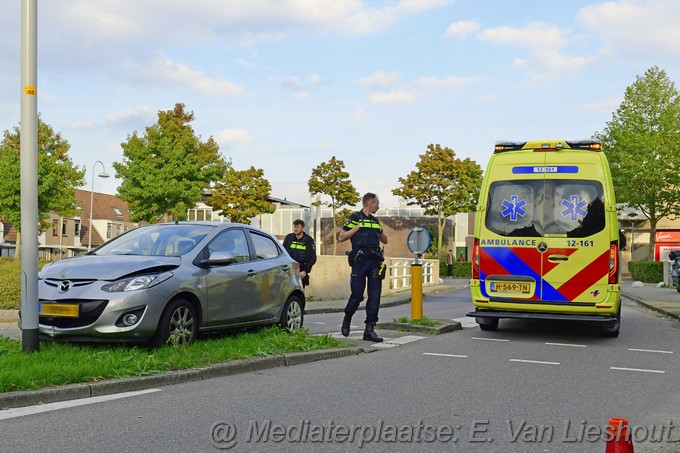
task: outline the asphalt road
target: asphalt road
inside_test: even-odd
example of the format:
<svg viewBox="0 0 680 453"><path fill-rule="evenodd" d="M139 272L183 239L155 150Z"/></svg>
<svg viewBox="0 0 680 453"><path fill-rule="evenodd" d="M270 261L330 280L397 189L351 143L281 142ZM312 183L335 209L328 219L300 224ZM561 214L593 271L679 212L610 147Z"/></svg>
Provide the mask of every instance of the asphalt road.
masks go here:
<svg viewBox="0 0 680 453"><path fill-rule="evenodd" d="M72 407L7 418L0 422L1 451L85 451L92 452L183 451L256 451L362 451L381 452L422 451L491 452L604 452L603 430L611 417L626 417L634 430L635 452L680 452L680 365L680 323L656 316L633 304L625 302L619 338L603 338L596 327L580 324L502 320L497 332L484 332L474 327L368 354L160 388L156 391ZM463 290L431 297L424 307L425 315L434 318L436 309L454 318L471 307ZM328 328L339 325L338 314L309 316L308 321L333 316Z"/></svg>

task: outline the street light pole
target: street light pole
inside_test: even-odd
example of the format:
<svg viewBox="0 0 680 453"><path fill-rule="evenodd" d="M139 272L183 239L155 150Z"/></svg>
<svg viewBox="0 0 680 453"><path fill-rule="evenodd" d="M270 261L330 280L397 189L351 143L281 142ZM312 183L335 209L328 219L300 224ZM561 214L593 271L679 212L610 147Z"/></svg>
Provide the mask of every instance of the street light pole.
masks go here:
<svg viewBox="0 0 680 453"><path fill-rule="evenodd" d="M92 250L91 249L92 229L93 213L94 191L95 172L95 168L98 162L102 167L102 172L98 176L104 179L109 177L108 173L106 173L104 163L98 160L93 164L92 177L91 193L90 206L89 218L88 235L88 251Z"/></svg>
<svg viewBox="0 0 680 453"><path fill-rule="evenodd" d="M633 261L634 245L635 245L634 240L634 233L635 221L638 217L638 213L634 211L627 214L628 218L631 223L631 256L630 260Z"/></svg>

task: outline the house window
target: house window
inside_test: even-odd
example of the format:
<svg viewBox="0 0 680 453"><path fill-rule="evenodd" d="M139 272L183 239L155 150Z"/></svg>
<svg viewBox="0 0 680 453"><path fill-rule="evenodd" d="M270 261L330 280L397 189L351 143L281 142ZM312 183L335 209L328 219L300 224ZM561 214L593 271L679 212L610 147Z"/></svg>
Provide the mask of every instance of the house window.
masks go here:
<svg viewBox="0 0 680 453"><path fill-rule="evenodd" d="M79 237L80 235L80 221L75 220L75 226L74 224L75 231L74 233L75 237Z"/></svg>
<svg viewBox="0 0 680 453"><path fill-rule="evenodd" d="M58 236L58 221L57 219L53 219L52 234L54 236Z"/></svg>
<svg viewBox="0 0 680 453"><path fill-rule="evenodd" d="M112 236L112 224L110 223L108 224L107 225L107 239L110 239Z"/></svg>
<svg viewBox="0 0 680 453"><path fill-rule="evenodd" d="M65 220L63 220L62 223L61 233L62 237L66 237L67 235L67 221Z"/></svg>
<svg viewBox="0 0 680 453"><path fill-rule="evenodd" d="M119 236L121 233L121 226L119 225L117 225L116 230L116 236Z"/></svg>
<svg viewBox="0 0 680 453"><path fill-rule="evenodd" d="M113 206L112 208L114 212L117 216L122 217L122 213L117 207Z"/></svg>

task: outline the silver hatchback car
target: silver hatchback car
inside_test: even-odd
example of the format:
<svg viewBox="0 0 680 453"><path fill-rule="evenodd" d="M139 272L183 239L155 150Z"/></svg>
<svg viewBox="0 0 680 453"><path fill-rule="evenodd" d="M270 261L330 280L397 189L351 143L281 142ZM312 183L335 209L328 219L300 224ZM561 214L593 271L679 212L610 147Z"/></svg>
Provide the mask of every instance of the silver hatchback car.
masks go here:
<svg viewBox="0 0 680 453"><path fill-rule="evenodd" d="M130 231L106 243L83 256L60 260L44 266L39 275L39 330L42 338L94 341L150 342L155 345L192 342L199 332L271 324L278 324L293 330L302 326L305 300L297 263L290 257L275 238L262 230L243 224L211 222L179 222L143 226Z"/></svg>

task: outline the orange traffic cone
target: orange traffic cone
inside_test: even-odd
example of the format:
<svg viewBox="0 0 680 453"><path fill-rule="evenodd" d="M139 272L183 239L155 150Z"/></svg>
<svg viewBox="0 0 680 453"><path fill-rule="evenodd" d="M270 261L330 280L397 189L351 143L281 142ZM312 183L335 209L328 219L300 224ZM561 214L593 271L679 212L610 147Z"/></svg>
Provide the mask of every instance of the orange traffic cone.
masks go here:
<svg viewBox="0 0 680 453"><path fill-rule="evenodd" d="M630 436L627 418L611 418L607 427L607 441L605 453L634 453L634 447Z"/></svg>

